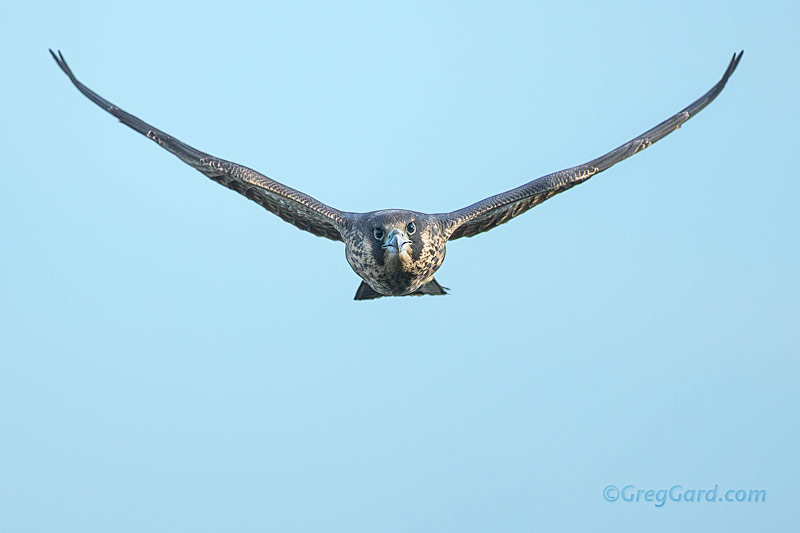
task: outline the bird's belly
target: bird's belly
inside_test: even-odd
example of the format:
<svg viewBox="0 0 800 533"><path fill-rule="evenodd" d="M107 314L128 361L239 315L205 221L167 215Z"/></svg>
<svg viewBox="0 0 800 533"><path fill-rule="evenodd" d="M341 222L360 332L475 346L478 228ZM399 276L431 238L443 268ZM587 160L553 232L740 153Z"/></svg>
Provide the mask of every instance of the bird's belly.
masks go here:
<svg viewBox="0 0 800 533"><path fill-rule="evenodd" d="M444 261L445 251L444 247L423 250L419 257L415 259L412 254L405 251L400 254L376 256L370 248L362 242L355 242L346 247L346 258L354 272L360 277L375 291L385 296L396 296L412 294L433 280L434 274Z"/></svg>
<svg viewBox="0 0 800 533"><path fill-rule="evenodd" d="M426 278L408 278L404 276L399 276L392 278L382 277L378 279L369 279L365 280L373 289L382 294L387 295L395 295L395 296L412 294L431 280L433 276Z"/></svg>
<svg viewBox="0 0 800 533"><path fill-rule="evenodd" d="M434 272L421 272L416 269L411 259L398 254L386 259L382 269L376 269L368 279L364 278L373 289L382 294L391 295L405 295L413 293L432 279Z"/></svg>

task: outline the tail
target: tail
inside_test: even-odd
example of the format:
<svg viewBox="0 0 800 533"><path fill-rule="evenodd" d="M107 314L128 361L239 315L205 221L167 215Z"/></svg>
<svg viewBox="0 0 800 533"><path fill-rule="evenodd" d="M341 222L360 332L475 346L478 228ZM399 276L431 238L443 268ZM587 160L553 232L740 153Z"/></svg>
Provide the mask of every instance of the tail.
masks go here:
<svg viewBox="0 0 800 533"><path fill-rule="evenodd" d="M434 278L429 282L413 293L403 296L436 295L446 295L449 289L440 285ZM366 282L362 281L357 291L354 300L366 300L375 299L387 296L379 293L370 287Z"/></svg>

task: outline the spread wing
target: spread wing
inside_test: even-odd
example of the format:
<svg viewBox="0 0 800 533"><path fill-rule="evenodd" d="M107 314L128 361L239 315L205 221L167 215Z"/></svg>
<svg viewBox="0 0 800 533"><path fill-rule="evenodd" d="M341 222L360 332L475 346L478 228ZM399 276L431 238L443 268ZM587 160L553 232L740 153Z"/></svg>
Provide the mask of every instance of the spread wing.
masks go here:
<svg viewBox="0 0 800 533"><path fill-rule="evenodd" d="M606 154L584 164L547 175L506 192L493 196L467 207L450 213L438 215L443 225L451 232L449 240L470 236L493 229L554 196L565 191L644 149L674 131L714 100L720 93L742 57L744 51L734 55L721 80L706 93L687 107L648 131Z"/></svg>
<svg viewBox="0 0 800 533"><path fill-rule="evenodd" d="M51 55L81 93L131 128L151 139L186 163L215 181L247 197L288 222L305 231L333 240L341 241L342 237L339 230L343 220L342 212L328 206L303 193L286 186L251 169L204 153L157 129L109 102L78 81L60 53L57 55L50 50Z"/></svg>

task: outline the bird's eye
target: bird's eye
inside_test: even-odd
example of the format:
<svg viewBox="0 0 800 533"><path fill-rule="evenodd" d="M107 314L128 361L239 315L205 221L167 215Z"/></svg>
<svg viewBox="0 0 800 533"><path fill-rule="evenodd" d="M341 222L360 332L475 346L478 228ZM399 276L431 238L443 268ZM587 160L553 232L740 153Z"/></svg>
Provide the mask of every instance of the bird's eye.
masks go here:
<svg viewBox="0 0 800 533"><path fill-rule="evenodd" d="M373 235L376 240L382 240L384 236L384 231L380 228L375 227L373 231Z"/></svg>
<svg viewBox="0 0 800 533"><path fill-rule="evenodd" d="M407 230L408 235L413 235L416 231L416 226L414 222L409 222L406 227L406 232Z"/></svg>

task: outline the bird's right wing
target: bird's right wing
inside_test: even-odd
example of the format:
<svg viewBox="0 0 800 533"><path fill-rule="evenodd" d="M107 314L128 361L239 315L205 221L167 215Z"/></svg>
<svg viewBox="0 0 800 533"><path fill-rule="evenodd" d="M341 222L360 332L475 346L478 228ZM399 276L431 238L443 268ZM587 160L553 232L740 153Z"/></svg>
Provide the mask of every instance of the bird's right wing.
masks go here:
<svg viewBox="0 0 800 533"><path fill-rule="evenodd" d="M705 107L718 96L741 59L743 52L734 55L721 80L706 93L681 111L644 133L610 152L584 164L544 176L511 190L485 199L465 208L449 213L436 215L442 224L450 233L449 240L472 236L492 229L504 223L562 192L587 180L594 175L635 154L661 139L678 128Z"/></svg>
<svg viewBox="0 0 800 533"><path fill-rule="evenodd" d="M59 51L58 56L50 50L51 55L81 93L131 128L153 140L161 146L213 180L249 198L286 221L305 231L333 240L343 241L340 231L343 220L343 213L318 201L310 196L286 186L244 166L206 154L157 129L109 102L78 81Z"/></svg>

